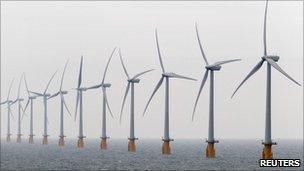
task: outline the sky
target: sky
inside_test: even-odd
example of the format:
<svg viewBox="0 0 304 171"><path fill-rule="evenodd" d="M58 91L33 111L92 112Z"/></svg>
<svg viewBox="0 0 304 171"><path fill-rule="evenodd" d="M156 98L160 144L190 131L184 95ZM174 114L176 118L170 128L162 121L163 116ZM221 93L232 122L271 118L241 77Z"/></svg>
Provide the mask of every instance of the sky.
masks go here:
<svg viewBox="0 0 304 171"><path fill-rule="evenodd" d="M198 79L198 82L174 79L170 83L170 136L174 139L189 138L204 139L208 137L209 85L209 79L202 92L193 123L191 116L197 92L205 70L205 64L201 55L195 33L195 22L197 22L200 35L206 56L210 63L218 61L239 58L243 61L224 65L220 71L215 72L215 139L263 139L265 126L266 84L266 65L244 84L233 99L230 98L234 90L242 80L258 62L263 53L262 35L265 1L244 1L158 2L149 1L135 2L86 2L82 1L68 2L5 2L1 1L1 102L6 99L10 81L15 78L11 98L16 98L19 80L22 73L25 73L30 90L42 92L52 74L58 71L47 92L52 93L58 92L61 74L66 60L70 59L62 88L70 92L66 96L67 105L72 112L73 118L65 112L64 117L66 138L76 138L78 133L78 120L74 123L74 114L76 102L76 93L74 89L77 83L80 56L84 55L83 70L83 86L90 86L100 83L107 60L114 47L120 47L130 76L148 69L156 69L142 77L140 83L135 85L135 136L139 138L154 138L159 139L163 136L164 114L164 84L159 90L149 106L145 118L142 114L146 103L160 77L161 71L158 59L154 33L154 28L158 29L159 42L166 71L173 72ZM279 64L286 72L303 85L303 1L269 1L267 32L268 53L280 56ZM274 141L278 139L303 139L303 87L299 87L274 69L272 69L272 137ZM117 51L110 64L106 79L112 85L108 92L108 99L114 115L114 120L107 114L107 134L112 138L127 138L129 133L130 95L127 99L121 124L119 124L119 114L127 81ZM84 123L84 134L89 138L99 138L101 134L102 90L92 90L83 93ZM59 134L59 114L60 106L59 96L48 101L49 134L51 138L57 138ZM43 109L42 98L38 98L34 103L34 134L41 139L43 132ZM7 115L5 106L1 106L1 137L6 136ZM22 133L27 137L29 133L29 110L22 121ZM17 132L16 120L11 120L11 127L14 137ZM21 97L27 98L24 82L21 83ZM13 114L17 119L17 107L13 105Z"/></svg>

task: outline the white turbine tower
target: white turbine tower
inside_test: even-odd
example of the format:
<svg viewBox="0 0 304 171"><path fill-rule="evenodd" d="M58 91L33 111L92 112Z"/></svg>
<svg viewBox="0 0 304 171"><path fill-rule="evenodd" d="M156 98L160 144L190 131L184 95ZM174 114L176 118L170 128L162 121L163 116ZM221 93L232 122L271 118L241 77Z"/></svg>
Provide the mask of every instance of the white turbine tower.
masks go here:
<svg viewBox="0 0 304 171"><path fill-rule="evenodd" d="M179 75L172 72L166 72L164 68L158 42L157 30L155 28L155 33L157 48L160 65L162 70L162 74L160 79L152 93L152 94L149 99L144 110L143 115L145 115L145 113L153 97L161 85L164 79L165 79L166 83L165 88L165 108L164 131L164 136L162 140L164 141L163 145L162 146L162 154L169 154L171 153L170 146L170 141L172 141L174 140L170 138L169 133L169 79L171 78L175 78L191 80L196 81L196 79L191 78Z"/></svg>
<svg viewBox="0 0 304 171"><path fill-rule="evenodd" d="M18 89L18 93L17 97L15 101L11 103L11 105L17 102L19 103L17 103L18 105L18 120L17 135L17 143L20 143L21 141L21 135L22 137L21 130L21 113L23 110L23 108L21 102L25 99L21 98L20 97L20 92L21 82L24 75L22 73L22 75L20 79Z"/></svg>
<svg viewBox="0 0 304 171"><path fill-rule="evenodd" d="M76 121L78 110L78 105L79 107L79 131L77 143L77 147L79 148L83 148L84 146L84 140L85 136L83 134L83 106L82 99L83 91L86 91L87 88L83 87L81 87L82 77L82 70L83 60L83 56L81 56L80 67L79 71L78 82L76 90L77 90L76 105L75 116L74 120Z"/></svg>
<svg viewBox="0 0 304 171"><path fill-rule="evenodd" d="M48 98L49 99L50 99L59 95L60 95L60 130L58 146L63 146L65 145L64 138L65 137L64 132L64 118L63 114L64 112L64 108L65 108L70 116L71 116L71 114L66 104L64 97L64 95L68 93L67 91L62 90L62 88L65 72L67 67L68 61L67 61L64 68L61 78L61 81L59 91Z"/></svg>
<svg viewBox="0 0 304 171"><path fill-rule="evenodd" d="M127 85L123 100L121 109L120 118L120 122L121 124L122 115L125 102L127 96L130 88L131 86L131 95L130 114L130 130L128 146L128 151L134 152L136 151L135 140L139 139L135 137L134 128L134 83L139 83L140 81L139 77L146 73L147 73L153 70L154 69L152 69L139 73L132 77L130 77L124 64L121 53L120 48L119 50L119 54L121 63L127 78Z"/></svg>
<svg viewBox="0 0 304 171"><path fill-rule="evenodd" d="M7 97L5 101L0 103L0 105L7 104L7 134L6 141L9 142L10 142L10 136L12 135L10 129L10 117L11 115L14 119L14 117L11 110L11 105L13 101L11 100L10 99L10 94L11 90L14 80L13 78L10 84L8 93Z"/></svg>
<svg viewBox="0 0 304 171"><path fill-rule="evenodd" d="M215 62L215 63L210 65L207 60L206 56L203 50L202 43L201 43L197 27L197 24L195 24L196 30L196 34L201 53L206 64L205 68L206 70L199 89L196 99L192 115L192 122L193 120L196 108L200 95L208 76L209 71L210 73L210 84L209 113L209 125L208 138L206 142L208 143L205 153L206 153L206 157L214 157L215 155L214 143L218 143L218 141L214 139L214 71L218 71L221 69L221 65L226 64L231 62L240 61L240 59L238 59L228 60Z"/></svg>
<svg viewBox="0 0 304 171"><path fill-rule="evenodd" d="M109 106L109 105L106 92L106 88L108 88L112 85L109 83L105 83L105 80L106 74L109 64L116 49L116 47L115 47L110 56L107 62L107 64L104 72L102 81L100 84L87 88L88 89L97 89L101 87L102 88L103 100L103 104L102 121L102 133L100 138L101 138L100 148L103 149L107 149L107 139L109 138L106 133L106 110L108 107L109 112L113 119L113 115Z"/></svg>
<svg viewBox="0 0 304 171"><path fill-rule="evenodd" d="M22 120L28 106L29 104L30 106L30 124L29 139L29 143L32 144L34 143L34 138L33 140L34 135L33 130L33 104L34 98L35 100L37 96L30 95L32 94L30 93L26 79L26 77L24 77L24 79L27 91L28 96L28 100L24 109L22 118Z"/></svg>
<svg viewBox="0 0 304 171"><path fill-rule="evenodd" d="M47 104L48 98L50 95L51 94L47 93L48 88L52 80L57 72L56 70L55 72L51 77L43 93L39 93L32 91L29 92L37 95L37 97L39 96L43 97L44 111L44 131L42 144L45 145L49 144L48 143L48 139L46 138L50 135L47 134L47 126L48 122L47 113Z"/></svg>
<svg viewBox="0 0 304 171"><path fill-rule="evenodd" d="M263 142L262 143L264 146L262 154L262 158L265 159L270 159L273 157L272 150L272 145L275 145L276 143L272 141L271 136L271 67L273 67L289 79L298 85L301 86L301 85L286 73L276 62L278 62L279 58L279 56L275 55L269 55L267 54L266 41L266 21L268 4L268 0L266 2L264 17L264 26L263 35L264 53L261 60L260 61L249 73L236 89L233 94L231 98L233 97L238 90L245 82L248 79L261 68L264 62L267 62L267 77L266 84L267 82L266 89L266 108L265 129L265 137Z"/></svg>

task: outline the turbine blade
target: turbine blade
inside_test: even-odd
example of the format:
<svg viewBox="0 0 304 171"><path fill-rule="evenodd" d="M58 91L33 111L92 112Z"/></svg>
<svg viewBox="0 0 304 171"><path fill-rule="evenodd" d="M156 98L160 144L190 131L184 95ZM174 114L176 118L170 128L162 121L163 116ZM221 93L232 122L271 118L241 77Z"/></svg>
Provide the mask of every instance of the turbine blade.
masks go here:
<svg viewBox="0 0 304 171"><path fill-rule="evenodd" d="M232 59L234 60L230 60L220 61L213 64L214 66L219 65L219 66L224 64L232 62L241 61L241 59Z"/></svg>
<svg viewBox="0 0 304 171"><path fill-rule="evenodd" d="M63 81L66 70L69 60L69 58L66 62L63 72L61 77L60 90L61 92L62 89Z"/></svg>
<svg viewBox="0 0 304 171"><path fill-rule="evenodd" d="M130 79L129 75L123 61L120 48L119 49L119 54L121 63L123 67L125 73L128 79Z"/></svg>
<svg viewBox="0 0 304 171"><path fill-rule="evenodd" d="M155 34L157 47L158 55L161 67L163 73L165 73L164 65L163 64L160 50L159 45L158 38L157 29L155 29Z"/></svg>
<svg viewBox="0 0 304 171"><path fill-rule="evenodd" d="M135 75L132 79L135 79L139 77L140 76L141 76L146 73L153 71L155 69L151 69L146 71L145 71Z"/></svg>
<svg viewBox="0 0 304 171"><path fill-rule="evenodd" d="M24 109L23 114L25 112L30 102L30 100L29 98Z"/></svg>
<svg viewBox="0 0 304 171"><path fill-rule="evenodd" d="M9 112L11 115L14 121L16 121L14 116L11 110L9 110Z"/></svg>
<svg viewBox="0 0 304 171"><path fill-rule="evenodd" d="M128 82L124 96L122 106L121 108L119 121L121 124L122 115L125 102L126 98L127 97L130 86L130 82Z"/></svg>
<svg viewBox="0 0 304 171"><path fill-rule="evenodd" d="M78 111L79 97L79 91L77 91L76 104L75 114L74 121L76 121L76 119Z"/></svg>
<svg viewBox="0 0 304 171"><path fill-rule="evenodd" d="M30 93L35 94L38 96L43 96L43 94L32 91L29 91Z"/></svg>
<svg viewBox="0 0 304 171"><path fill-rule="evenodd" d="M266 0L266 3L264 17L264 24L263 33L263 37L264 51L264 56L267 56L267 52L266 39L266 22L267 16L268 4L268 0Z"/></svg>
<svg viewBox="0 0 304 171"><path fill-rule="evenodd" d="M16 100L10 103L10 105L11 105L15 104L18 100L17 98Z"/></svg>
<svg viewBox="0 0 304 171"><path fill-rule="evenodd" d="M106 105L112 118L114 118L114 116L110 108L110 106L108 100L106 91L104 89L104 94L106 102Z"/></svg>
<svg viewBox="0 0 304 171"><path fill-rule="evenodd" d="M231 97L232 99L233 97L240 87L244 84L247 79L248 79L255 73L260 69L264 61L263 58L249 73L245 78L236 89Z"/></svg>
<svg viewBox="0 0 304 171"><path fill-rule="evenodd" d="M24 76L24 79L26 88L28 95L29 96L30 96L30 92L28 88L28 85L26 80L26 76Z"/></svg>
<svg viewBox="0 0 304 171"><path fill-rule="evenodd" d="M193 122L195 112L199 98L202 90L204 86L208 76L208 72L209 74L208 70L206 70L200 86L196 99L192 115L192 120Z"/></svg>
<svg viewBox="0 0 304 171"><path fill-rule="evenodd" d="M61 96L63 101L64 106L68 113L71 118L72 116L70 110L68 108L63 95Z"/></svg>
<svg viewBox="0 0 304 171"><path fill-rule="evenodd" d="M184 76L176 74L177 73L170 73L169 75L174 78L177 78L189 80L198 81L196 79Z"/></svg>
<svg viewBox="0 0 304 171"><path fill-rule="evenodd" d="M24 74L22 74L19 82L18 91L18 99L20 96L20 92L21 82Z"/></svg>
<svg viewBox="0 0 304 171"><path fill-rule="evenodd" d="M56 70L50 79L45 89L44 94L46 93L49 86L52 80L57 72L57 70Z"/></svg>
<svg viewBox="0 0 304 171"><path fill-rule="evenodd" d="M54 94L47 98L50 99L59 95L60 93L60 91L58 91L58 92Z"/></svg>
<svg viewBox="0 0 304 171"><path fill-rule="evenodd" d="M9 99L9 98L11 90L14 80L14 78L13 78L10 84L8 93L7 98L8 101Z"/></svg>
<svg viewBox="0 0 304 171"><path fill-rule="evenodd" d="M164 78L163 75L157 84L150 97L146 105L144 110L143 115L144 116L147 109L153 97L161 85L163 81Z"/></svg>
<svg viewBox="0 0 304 171"><path fill-rule="evenodd" d="M110 56L107 62L107 63L104 73L102 81L102 85L104 83L107 71L109 64L111 60L116 49L116 47L115 47Z"/></svg>
<svg viewBox="0 0 304 171"><path fill-rule="evenodd" d="M8 101L7 100L5 101L0 103L0 105L6 104Z"/></svg>
<svg viewBox="0 0 304 171"><path fill-rule="evenodd" d="M197 23L195 23L196 30L196 34L200 49L201 52L204 60L207 66L208 65L209 65L205 54L203 50L202 44L199 36L197 25Z"/></svg>
<svg viewBox="0 0 304 171"><path fill-rule="evenodd" d="M87 88L84 88L87 90L100 88L102 85L103 84L99 84L99 85L92 86Z"/></svg>
<svg viewBox="0 0 304 171"><path fill-rule="evenodd" d="M77 88L79 88L81 84L82 80L82 70L83 60L83 56L81 56L80 66L79 70L78 83Z"/></svg>
<svg viewBox="0 0 304 171"><path fill-rule="evenodd" d="M300 84L296 81L283 70L276 62L269 58L265 58L270 65L274 67L274 68L280 72L289 79L298 85L301 86L301 84Z"/></svg>

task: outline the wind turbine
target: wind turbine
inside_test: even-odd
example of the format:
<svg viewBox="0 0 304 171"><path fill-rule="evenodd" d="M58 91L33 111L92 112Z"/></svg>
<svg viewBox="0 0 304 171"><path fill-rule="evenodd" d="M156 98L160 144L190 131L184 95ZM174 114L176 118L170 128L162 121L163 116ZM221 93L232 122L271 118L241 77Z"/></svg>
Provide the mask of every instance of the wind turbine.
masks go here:
<svg viewBox="0 0 304 171"><path fill-rule="evenodd" d="M20 92L21 82L24 75L22 74L20 79L19 81L18 92L16 100L10 104L12 105L17 102L19 103L17 103L18 105L18 120L17 135L17 143L21 143L21 135L22 137L21 130L21 110L23 111L22 105L21 102L25 99L21 98L20 97Z"/></svg>
<svg viewBox="0 0 304 171"><path fill-rule="evenodd" d="M135 137L134 128L134 83L139 83L140 81L139 77L146 73L150 72L151 71L155 69L152 69L139 73L132 77L130 77L124 64L121 53L120 48L119 50L119 54L121 63L127 78L127 84L125 93L122 104L120 116L120 122L121 122L123 110L126 98L128 94L130 88L131 86L131 97L130 116L130 134L128 140L128 151L134 152L136 151L135 140L139 139Z"/></svg>
<svg viewBox="0 0 304 171"><path fill-rule="evenodd" d="M9 99L11 90L14 80L13 78L10 84L8 93L6 101L0 103L0 105L7 104L7 136L6 141L9 142L10 142L10 136L12 135L10 129L10 115L11 117L11 114L14 119L11 109L11 105L13 101Z"/></svg>
<svg viewBox="0 0 304 171"><path fill-rule="evenodd" d="M102 134L100 138L101 138L100 148L103 149L107 149L107 142L106 140L110 137L107 137L106 130L106 108L108 108L109 112L113 119L113 115L109 106L109 105L106 92L106 88L108 88L112 85L109 83L105 83L105 79L108 67L114 53L116 49L116 47L115 47L110 56L107 62L107 64L104 72L102 81L100 84L87 88L87 90L90 89L97 89L101 87L102 88L103 100L103 104L102 121Z"/></svg>
<svg viewBox="0 0 304 171"><path fill-rule="evenodd" d="M78 104L79 106L79 133L77 143L77 147L79 148L83 148L84 146L84 140L82 140L86 137L83 134L83 106L82 99L83 91L86 91L87 88L83 87L81 87L82 77L82 70L83 60L83 56L81 56L80 67L79 71L78 84L76 90L77 90L76 105L75 116L74 120L76 121L76 119L78 111Z"/></svg>
<svg viewBox="0 0 304 171"><path fill-rule="evenodd" d="M160 51L159 46L158 40L157 29L155 29L155 33L157 48L160 65L162 70L162 74L160 79L152 93L152 94L149 99L144 110L143 115L145 115L145 113L153 97L163 82L164 78L166 82L165 89L165 108L164 131L164 136L162 140L163 141L162 150L162 154L169 154L171 153L170 146L170 141L172 141L174 140L170 138L169 133L169 79L171 78L175 78L191 80L196 81L196 79L191 78L176 74L172 72L166 72L164 68Z"/></svg>
<svg viewBox="0 0 304 171"><path fill-rule="evenodd" d="M192 121L193 121L196 108L201 92L203 88L208 77L209 71L210 73L210 84L209 113L209 124L208 139L205 141L208 143L205 153L206 151L206 157L214 157L215 155L214 143L218 143L218 141L214 139L214 71L218 71L221 69L221 65L226 64L231 62L240 61L240 59L238 59L228 60L215 62L214 64L209 64L207 60L206 56L203 50L202 43L201 43L198 31L197 25L195 22L197 40L204 60L206 64L205 68L206 70L199 89L196 99L192 115Z"/></svg>
<svg viewBox="0 0 304 171"><path fill-rule="evenodd" d="M38 93L33 91L29 91L29 92L37 95L37 97L39 96L43 97L44 111L44 131L42 144L45 145L49 144L48 143L48 139L46 138L50 135L47 134L47 126L48 122L47 113L47 105L48 97L51 96L47 91L51 82L52 81L54 77L57 72L57 69L51 77L47 84L47 85L43 93Z"/></svg>
<svg viewBox="0 0 304 171"><path fill-rule="evenodd" d="M267 82L266 89L266 108L265 129L265 137L263 142L262 143L264 146L262 154L262 158L265 159L271 159L273 156L272 149L272 145L276 145L276 143L272 141L271 136L271 67L275 68L277 70L289 79L298 85L301 86L301 85L286 73L276 62L278 62L279 58L279 56L275 55L268 55L266 45L266 21L268 4L268 0L266 2L264 17L264 26L263 35L264 53L261 60L258 63L249 73L236 89L233 94L231 98L232 98L239 89L245 82L247 80L261 68L264 62L267 62L267 77L266 84Z"/></svg>
<svg viewBox="0 0 304 171"><path fill-rule="evenodd" d="M27 85L26 77L24 77L24 79L27 91L28 96L28 100L24 109L22 119L28 106L30 103L30 130L29 139L29 143L32 144L34 143L33 136L34 138L33 127L33 104L34 98L35 100L37 96L33 95L35 96L31 95L31 94L28 88L28 83Z"/></svg>
<svg viewBox="0 0 304 171"><path fill-rule="evenodd" d="M64 132L64 119L63 115L64 109L65 108L71 117L71 114L68 108L64 99L64 95L68 93L67 91L62 90L63 81L66 69L68 62L67 60L61 77L61 81L59 91L48 98L49 99L50 99L59 95L60 95L60 126L60 130L59 141L58 146L63 146L65 145L64 138L65 137Z"/></svg>

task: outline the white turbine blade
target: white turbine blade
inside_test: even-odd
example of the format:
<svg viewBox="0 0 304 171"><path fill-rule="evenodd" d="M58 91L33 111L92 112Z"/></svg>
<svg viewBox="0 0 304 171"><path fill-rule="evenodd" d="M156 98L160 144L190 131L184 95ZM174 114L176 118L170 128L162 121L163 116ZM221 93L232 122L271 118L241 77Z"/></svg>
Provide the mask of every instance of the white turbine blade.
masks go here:
<svg viewBox="0 0 304 171"><path fill-rule="evenodd" d="M283 70L276 62L269 58L264 58L266 59L269 64L270 62L270 65L274 67L274 68L280 72L289 79L298 85L301 86L301 84L300 84L296 81Z"/></svg>
<svg viewBox="0 0 304 171"><path fill-rule="evenodd" d="M27 116L25 110L21 110L23 111L22 114L23 112L21 119L21 123L22 121L25 115L26 116Z"/></svg>
<svg viewBox="0 0 304 171"><path fill-rule="evenodd" d="M199 36L197 25L197 23L195 23L196 30L196 34L200 49L201 52L204 60L206 64L207 66L208 64L208 62L205 54L203 50L202 44Z"/></svg>
<svg viewBox="0 0 304 171"><path fill-rule="evenodd" d="M110 106L108 100L106 91L104 91L104 94L106 102L107 107L112 118L114 118L114 116L110 108Z"/></svg>
<svg viewBox="0 0 304 171"><path fill-rule="evenodd" d="M164 78L163 75L157 84L150 97L146 105L144 110L143 115L144 116L147 109L153 97L161 85L163 81Z"/></svg>
<svg viewBox="0 0 304 171"><path fill-rule="evenodd" d="M74 121L76 121L76 119L78 111L79 97L79 91L77 91L76 104L75 114Z"/></svg>
<svg viewBox="0 0 304 171"><path fill-rule="evenodd" d="M9 99L9 98L11 90L14 80L14 78L13 78L10 84L8 93L7 98L8 101Z"/></svg>
<svg viewBox="0 0 304 171"><path fill-rule="evenodd" d="M196 99L192 115L192 120L193 122L195 112L199 98L202 90L207 79L209 71L208 73L208 70L206 70L200 86Z"/></svg>
<svg viewBox="0 0 304 171"><path fill-rule="evenodd" d="M215 66L219 65L219 66L224 64L232 62L241 61L241 59L232 59L234 60L230 60L220 61L213 64Z"/></svg>
<svg viewBox="0 0 304 171"><path fill-rule="evenodd" d="M15 122L15 118L11 110L9 112Z"/></svg>
<svg viewBox="0 0 304 171"><path fill-rule="evenodd" d="M165 73L164 65L163 64L160 50L159 45L158 38L157 29L155 29L155 34L157 46L158 55L161 67L163 73Z"/></svg>
<svg viewBox="0 0 304 171"><path fill-rule="evenodd" d="M130 86L130 82L128 82L124 96L122 106L121 108L119 121L121 124L122 115L125 102L126 98L127 97Z"/></svg>
<svg viewBox="0 0 304 171"><path fill-rule="evenodd" d="M187 80L198 81L196 79L184 76L176 74L177 73L170 73L169 75L174 78L186 79Z"/></svg>
<svg viewBox="0 0 304 171"><path fill-rule="evenodd" d="M84 88L87 90L100 88L102 85L103 84L99 84L99 85L92 86L87 88Z"/></svg>
<svg viewBox="0 0 304 171"><path fill-rule="evenodd" d="M268 4L268 0L266 2L264 17L264 21L263 36L264 50L264 56L267 56L267 52L266 39L266 22L267 16Z"/></svg>
<svg viewBox="0 0 304 171"><path fill-rule="evenodd" d="M18 99L20 96L20 92L21 82L24 74L22 74L22 75L19 82L18 91Z"/></svg>
<svg viewBox="0 0 304 171"><path fill-rule="evenodd" d="M38 96L43 96L43 94L32 91L29 91L29 92Z"/></svg>
<svg viewBox="0 0 304 171"><path fill-rule="evenodd" d="M128 79L130 79L129 75L123 61L120 48L119 49L119 54L121 63L123 67L125 73Z"/></svg>
<svg viewBox="0 0 304 171"><path fill-rule="evenodd" d="M59 95L60 93L60 91L56 93L47 98L48 99L50 99Z"/></svg>
<svg viewBox="0 0 304 171"><path fill-rule="evenodd" d="M62 89L63 81L66 70L69 60L69 58L66 62L62 75L61 79L60 88L60 92Z"/></svg>
<svg viewBox="0 0 304 171"><path fill-rule="evenodd" d="M82 70L83 60L83 56L81 56L80 66L79 71L78 81L77 88L79 88L81 84L82 80Z"/></svg>
<svg viewBox="0 0 304 171"><path fill-rule="evenodd" d="M23 112L25 112L30 102L30 99L28 99L28 100L25 107Z"/></svg>
<svg viewBox="0 0 304 171"><path fill-rule="evenodd" d="M0 105L2 105L8 103L7 99L6 101L0 103Z"/></svg>
<svg viewBox="0 0 304 171"><path fill-rule="evenodd" d="M263 58L249 73L245 78L236 89L231 97L232 99L233 97L240 87L244 84L247 79L248 79L255 73L260 69L264 61Z"/></svg>
<svg viewBox="0 0 304 171"><path fill-rule="evenodd" d="M146 71L145 71L135 75L132 79L135 79L139 77L140 76L141 76L146 73L153 71L155 69L151 69Z"/></svg>
<svg viewBox="0 0 304 171"><path fill-rule="evenodd" d="M26 80L26 76L24 76L24 79L26 88L28 95L29 96L30 96L30 92L28 88L28 85Z"/></svg>
<svg viewBox="0 0 304 171"><path fill-rule="evenodd" d="M102 85L104 83L107 71L107 70L109 66L109 64L111 60L116 49L116 47L115 47L110 56L107 62L106 68L105 69L102 81Z"/></svg>
<svg viewBox="0 0 304 171"><path fill-rule="evenodd" d="M50 79L45 89L44 94L46 93L51 82L57 72L57 70L56 70Z"/></svg>
<svg viewBox="0 0 304 171"><path fill-rule="evenodd" d="M67 106L64 98L62 94L62 98L64 106L68 113L70 117L72 117L71 113Z"/></svg>
<svg viewBox="0 0 304 171"><path fill-rule="evenodd" d="M11 105L15 104L18 100L17 98L16 100L10 103L10 105Z"/></svg>

